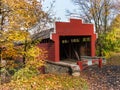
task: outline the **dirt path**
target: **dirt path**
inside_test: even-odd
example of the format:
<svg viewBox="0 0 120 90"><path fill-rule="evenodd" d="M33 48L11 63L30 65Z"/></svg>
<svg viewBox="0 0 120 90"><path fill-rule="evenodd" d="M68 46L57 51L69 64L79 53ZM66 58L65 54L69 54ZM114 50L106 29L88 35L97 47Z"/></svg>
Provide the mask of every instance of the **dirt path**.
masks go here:
<svg viewBox="0 0 120 90"><path fill-rule="evenodd" d="M96 66L91 66L86 69L82 71L82 76L83 74L84 78L88 80L90 87L90 89L88 90L120 90L120 66L110 65L105 65L100 69L99 70L98 66L94 65Z"/></svg>

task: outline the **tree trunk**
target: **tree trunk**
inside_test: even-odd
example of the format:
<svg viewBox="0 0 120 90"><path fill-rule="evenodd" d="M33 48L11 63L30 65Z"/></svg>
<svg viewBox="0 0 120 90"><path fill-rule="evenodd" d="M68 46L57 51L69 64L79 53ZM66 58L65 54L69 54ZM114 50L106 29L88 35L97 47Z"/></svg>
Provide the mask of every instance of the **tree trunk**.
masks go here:
<svg viewBox="0 0 120 90"><path fill-rule="evenodd" d="M25 41L24 51L23 60L24 67L26 63L26 58L27 46L27 38Z"/></svg>

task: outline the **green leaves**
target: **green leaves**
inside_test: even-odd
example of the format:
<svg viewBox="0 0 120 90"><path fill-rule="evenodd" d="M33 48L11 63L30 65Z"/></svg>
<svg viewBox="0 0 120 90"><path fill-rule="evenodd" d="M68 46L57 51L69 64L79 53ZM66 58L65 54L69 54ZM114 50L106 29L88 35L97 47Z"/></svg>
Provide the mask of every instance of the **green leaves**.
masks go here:
<svg viewBox="0 0 120 90"><path fill-rule="evenodd" d="M115 53L116 52L120 52L120 47L119 49L120 45L120 27L119 29L120 21L120 15L118 15L112 22L112 23L110 27L110 31L104 34L102 34L100 35L101 41L102 45L103 44L102 48L103 52L102 50L103 56L104 54L107 58L110 57L113 52Z"/></svg>
<svg viewBox="0 0 120 90"><path fill-rule="evenodd" d="M37 69L32 69L31 67L31 69L27 67L23 68L16 72L12 78L14 79L12 80L18 80L22 79L22 80L31 78L32 77L37 75L38 74Z"/></svg>

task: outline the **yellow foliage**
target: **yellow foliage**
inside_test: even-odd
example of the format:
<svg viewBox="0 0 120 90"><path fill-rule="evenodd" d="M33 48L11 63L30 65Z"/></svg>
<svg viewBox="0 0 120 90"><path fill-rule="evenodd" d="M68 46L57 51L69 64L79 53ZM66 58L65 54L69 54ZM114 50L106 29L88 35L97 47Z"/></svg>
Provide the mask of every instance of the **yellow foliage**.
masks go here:
<svg viewBox="0 0 120 90"><path fill-rule="evenodd" d="M103 41L104 43L103 55L107 56L105 57L107 58L112 57L110 56L114 53L116 53L120 52L120 47L119 49L120 45L120 27L119 29L120 23L120 15L116 16L116 17L112 22L110 27L110 31L108 33L107 31L107 35L106 33L104 37L105 40Z"/></svg>
<svg viewBox="0 0 120 90"><path fill-rule="evenodd" d="M7 60L9 58L16 59L18 57L23 58L23 56L25 56L27 61L26 62L27 65L32 65L36 67L43 65L44 63L45 56L44 55L44 51L43 51L34 45L31 44L32 41L30 35L29 31L31 27L36 24L39 20L45 16L45 13L42 11L41 6L42 8L41 2L40 2L37 0L1 0L1 5L0 7L2 8L1 10L3 20L4 18L3 22L6 22L0 26L2 26L2 30L0 32L0 48L2 48L1 53L1 58ZM23 45L19 46L19 43Z"/></svg>
<svg viewBox="0 0 120 90"><path fill-rule="evenodd" d="M32 67L30 66L37 68L44 65L46 57L48 57L46 55L46 51L43 50L36 46L33 47L27 50L29 51L26 52L27 58L26 63L27 67Z"/></svg>
<svg viewBox="0 0 120 90"><path fill-rule="evenodd" d="M55 75L49 74L47 75L42 75L34 76L31 78L27 79L27 78L23 80L21 79L22 80L11 81L11 82L0 86L2 88L0 89L20 90L88 90L88 86L87 82L83 79L79 77L74 77L67 75Z"/></svg>
<svg viewBox="0 0 120 90"><path fill-rule="evenodd" d="M11 11L10 15L8 15L9 24L9 28L20 29L20 27L27 28L27 29L34 25L35 24L37 23L40 18L43 18L44 14L44 13L41 8L42 4L41 6L41 3L36 0L3 0L6 5L10 8L12 12Z"/></svg>
<svg viewBox="0 0 120 90"><path fill-rule="evenodd" d="M18 30L14 31L16 30L10 30L8 31L3 32L5 31L0 31L2 32L1 36L2 35L0 38L0 47L4 47L4 50L2 50L2 54L3 58L9 57L13 57L17 56L18 53L16 52L19 51L15 49L18 47L15 47L15 43L19 42L23 43L21 42L24 42L26 36L27 37L30 35L28 33Z"/></svg>

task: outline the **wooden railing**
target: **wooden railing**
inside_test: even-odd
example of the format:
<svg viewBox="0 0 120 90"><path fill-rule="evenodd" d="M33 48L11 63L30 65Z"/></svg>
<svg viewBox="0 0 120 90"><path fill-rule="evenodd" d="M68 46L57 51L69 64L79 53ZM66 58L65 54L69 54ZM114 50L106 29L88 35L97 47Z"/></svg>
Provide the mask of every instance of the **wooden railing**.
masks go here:
<svg viewBox="0 0 120 90"><path fill-rule="evenodd" d="M81 61L79 60L77 61L77 65L79 65L80 71L81 71L88 67L89 66L96 64L98 64L98 67L101 68L102 68L103 60L102 58L98 58L94 59L82 59Z"/></svg>

